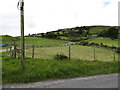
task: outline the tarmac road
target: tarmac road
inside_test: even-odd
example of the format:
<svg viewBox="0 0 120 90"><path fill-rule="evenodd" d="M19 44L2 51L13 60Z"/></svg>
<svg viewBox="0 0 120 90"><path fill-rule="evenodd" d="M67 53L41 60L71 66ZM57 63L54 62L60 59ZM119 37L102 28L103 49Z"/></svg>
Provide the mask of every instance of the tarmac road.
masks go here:
<svg viewBox="0 0 120 90"><path fill-rule="evenodd" d="M86 77L74 78L68 79L54 80L50 80L33 83L21 84L15 84L3 85L3 88L118 88L118 74L109 74L107 75L98 75Z"/></svg>

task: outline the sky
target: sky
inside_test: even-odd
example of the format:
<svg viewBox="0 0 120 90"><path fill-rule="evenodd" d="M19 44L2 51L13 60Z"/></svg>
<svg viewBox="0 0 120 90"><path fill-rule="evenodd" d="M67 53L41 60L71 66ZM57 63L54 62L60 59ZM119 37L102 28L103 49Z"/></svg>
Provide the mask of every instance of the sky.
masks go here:
<svg viewBox="0 0 120 90"><path fill-rule="evenodd" d="M98 25L102 25L117 26L118 24L118 1L120 0L24 0L25 5L24 6L24 14L25 22L24 20L25 31L25 35L39 33L44 33L50 31L54 31L59 29L76 27L77 26L85 26ZM0 35L7 35L16 36L20 36L20 12L17 8L17 4L19 0L1 0L0 5Z"/></svg>

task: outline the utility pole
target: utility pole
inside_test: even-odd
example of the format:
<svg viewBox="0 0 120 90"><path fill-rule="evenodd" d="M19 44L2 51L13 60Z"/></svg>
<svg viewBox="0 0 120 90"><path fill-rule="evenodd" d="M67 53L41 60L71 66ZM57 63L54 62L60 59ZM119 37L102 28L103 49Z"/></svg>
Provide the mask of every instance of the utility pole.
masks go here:
<svg viewBox="0 0 120 90"><path fill-rule="evenodd" d="M20 12L20 20L21 34L21 46L20 44L21 48L21 57L20 55L21 59L20 57L21 61L21 65L23 70L25 68L24 61L25 54L24 45L24 0L19 0L18 5Z"/></svg>

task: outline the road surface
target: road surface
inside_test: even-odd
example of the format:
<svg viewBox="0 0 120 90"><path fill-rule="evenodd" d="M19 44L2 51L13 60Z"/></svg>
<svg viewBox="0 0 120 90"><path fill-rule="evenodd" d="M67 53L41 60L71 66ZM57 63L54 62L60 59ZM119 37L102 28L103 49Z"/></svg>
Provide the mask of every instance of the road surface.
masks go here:
<svg viewBox="0 0 120 90"><path fill-rule="evenodd" d="M108 75L99 75L86 77L78 78L65 79L57 80L50 80L33 83L21 84L15 84L3 85L3 88L118 88L118 74L110 74Z"/></svg>
<svg viewBox="0 0 120 90"><path fill-rule="evenodd" d="M10 50L8 49L9 50L6 49L0 49L0 52L5 52Z"/></svg>

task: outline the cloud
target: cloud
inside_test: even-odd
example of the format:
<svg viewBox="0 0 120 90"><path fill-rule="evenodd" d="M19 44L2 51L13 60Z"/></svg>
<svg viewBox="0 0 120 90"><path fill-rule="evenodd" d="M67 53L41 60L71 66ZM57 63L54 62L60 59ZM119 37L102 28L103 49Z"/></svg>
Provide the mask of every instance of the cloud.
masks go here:
<svg viewBox="0 0 120 90"><path fill-rule="evenodd" d="M117 3L118 5L118 0L25 0L25 33L26 35L30 33L30 34L35 33L45 32L55 30L62 28L68 28L77 26L92 25L117 25L118 19L118 12L117 7L118 9ZM0 17L0 32L2 32L2 34L9 34L14 36L16 35L20 35L20 12L17 8L17 2L19 2L15 0L9 1L11 0L3 0L1 1L0 12L1 10Z"/></svg>

